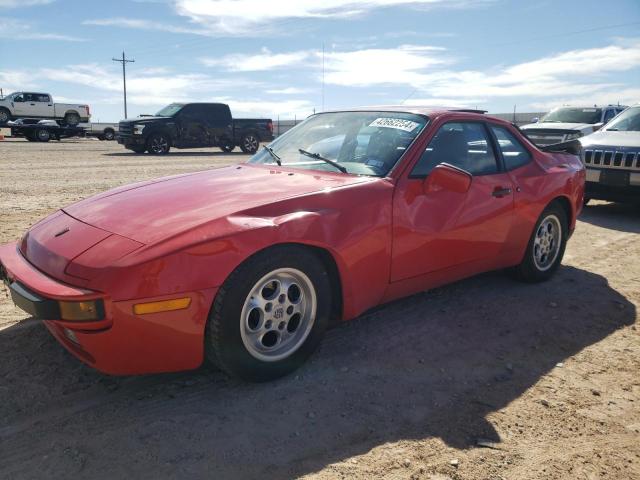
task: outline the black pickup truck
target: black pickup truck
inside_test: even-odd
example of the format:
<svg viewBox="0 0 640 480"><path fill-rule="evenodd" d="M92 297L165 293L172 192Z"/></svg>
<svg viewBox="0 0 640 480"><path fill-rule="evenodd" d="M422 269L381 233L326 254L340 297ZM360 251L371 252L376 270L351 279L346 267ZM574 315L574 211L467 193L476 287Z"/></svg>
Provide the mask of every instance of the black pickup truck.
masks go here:
<svg viewBox="0 0 640 480"><path fill-rule="evenodd" d="M218 147L225 152L230 152L238 145L244 153L253 154L258 150L260 142L268 142L273 140L273 124L271 119L233 119L228 105L220 103L173 103L161 109L154 117L144 116L133 119L120 121L117 139L120 144L137 153L149 152L155 154L167 154L172 146L180 149L189 148Z"/></svg>

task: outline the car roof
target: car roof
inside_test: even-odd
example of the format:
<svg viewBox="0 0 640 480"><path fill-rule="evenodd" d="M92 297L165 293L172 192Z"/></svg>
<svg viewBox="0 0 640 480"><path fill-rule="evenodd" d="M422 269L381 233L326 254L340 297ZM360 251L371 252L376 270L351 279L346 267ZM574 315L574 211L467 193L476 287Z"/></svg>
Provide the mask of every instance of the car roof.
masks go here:
<svg viewBox="0 0 640 480"><path fill-rule="evenodd" d="M339 109L321 112L322 113L357 112L377 111L384 112L392 112L416 114L426 116L432 119L446 114L454 114L458 113L469 114L469 117L478 120L487 119L508 125L510 122L489 115L485 115L486 110L458 107L434 106L404 105L376 105L374 106L368 106Z"/></svg>

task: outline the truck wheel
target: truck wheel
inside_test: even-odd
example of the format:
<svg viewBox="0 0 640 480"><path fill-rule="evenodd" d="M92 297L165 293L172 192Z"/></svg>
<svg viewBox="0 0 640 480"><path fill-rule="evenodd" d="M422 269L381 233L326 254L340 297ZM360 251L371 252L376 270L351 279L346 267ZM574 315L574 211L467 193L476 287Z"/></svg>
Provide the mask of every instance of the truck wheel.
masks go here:
<svg viewBox="0 0 640 480"><path fill-rule="evenodd" d="M49 130L41 128L36 130L35 134L35 138L40 142L47 142L51 139L51 135L49 131Z"/></svg>
<svg viewBox="0 0 640 480"><path fill-rule="evenodd" d="M10 113L7 109L3 108L0 108L0 125L4 124L9 121L10 117Z"/></svg>
<svg viewBox="0 0 640 480"><path fill-rule="evenodd" d="M64 118L64 122L69 126L73 127L77 126L80 122L80 116L76 113L67 113Z"/></svg>
<svg viewBox="0 0 640 480"><path fill-rule="evenodd" d="M225 143L224 143L219 146L222 152L228 153L232 152L235 148L235 146L233 143L229 142Z"/></svg>
<svg viewBox="0 0 640 480"><path fill-rule="evenodd" d="M259 138L253 133L246 133L241 139L240 143L240 147L243 152L247 154L252 154L256 153L259 147Z"/></svg>
<svg viewBox="0 0 640 480"><path fill-rule="evenodd" d="M104 133L102 137L104 140L108 140L109 141L114 140L115 136L115 132L111 129L105 129Z"/></svg>
<svg viewBox="0 0 640 480"><path fill-rule="evenodd" d="M169 153L170 148L170 144L168 136L162 133L155 133L150 136L147 142L149 153L161 155Z"/></svg>

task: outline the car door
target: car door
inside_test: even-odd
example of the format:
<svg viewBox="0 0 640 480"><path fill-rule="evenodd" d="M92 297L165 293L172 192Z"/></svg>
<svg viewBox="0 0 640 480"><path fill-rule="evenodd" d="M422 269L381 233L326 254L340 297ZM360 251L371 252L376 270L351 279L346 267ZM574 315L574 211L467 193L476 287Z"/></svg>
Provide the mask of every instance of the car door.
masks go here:
<svg viewBox="0 0 640 480"><path fill-rule="evenodd" d="M473 121L449 121L440 126L408 176L400 180L394 199L394 214L391 281L397 281L465 264L482 261L497 265L512 224L513 212L513 187L511 177L504 171L492 137L485 123ZM442 189L431 191L425 190L425 181L436 165L449 164L470 174L471 180L468 190L464 192Z"/></svg>
<svg viewBox="0 0 640 480"><path fill-rule="evenodd" d="M228 106L224 104L213 104L204 104L205 110L204 120L208 138L209 146L216 146L222 144L222 139L232 139L232 120L230 110Z"/></svg>
<svg viewBox="0 0 640 480"><path fill-rule="evenodd" d="M31 103L35 109L36 116L41 117L54 118L54 109L53 104L51 98L48 94L40 93L34 93L32 98L34 99Z"/></svg>
<svg viewBox="0 0 640 480"><path fill-rule="evenodd" d="M28 111L27 105L28 105L25 101L25 93L21 93L14 96L12 100L12 104L13 112L14 116L19 117L24 117L28 116Z"/></svg>
<svg viewBox="0 0 640 480"><path fill-rule="evenodd" d="M201 104L189 104L182 108L179 115L180 145L186 147L203 147L208 145L208 134L205 125L206 112Z"/></svg>

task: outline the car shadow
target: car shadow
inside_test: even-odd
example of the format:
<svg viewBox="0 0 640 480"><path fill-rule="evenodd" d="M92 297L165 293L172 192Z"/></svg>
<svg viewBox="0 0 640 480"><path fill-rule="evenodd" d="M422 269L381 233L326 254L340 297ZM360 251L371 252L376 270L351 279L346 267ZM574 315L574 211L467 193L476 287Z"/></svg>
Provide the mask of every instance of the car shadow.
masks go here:
<svg viewBox="0 0 640 480"><path fill-rule="evenodd" d="M608 229L631 233L640 233L640 204L608 203L601 202L595 203L591 202L589 205L585 206L578 220Z"/></svg>
<svg viewBox="0 0 640 480"><path fill-rule="evenodd" d="M142 157L149 158L168 159L176 157L183 157L222 156L231 156L246 157L251 154L246 154L240 151L227 152L215 151L205 151L207 152L199 151L195 152L173 151L173 150L164 155L153 155L146 153L138 153L126 151L124 152L113 152L103 153L102 156L119 157Z"/></svg>
<svg viewBox="0 0 640 480"><path fill-rule="evenodd" d="M533 285L517 283L500 273L487 274L389 304L329 331L319 351L299 371L279 381L263 384L246 384L207 367L187 373L114 378L99 374L71 357L34 319L0 332L2 394L0 444L4 444L0 470L8 475L62 477L78 473L91 478L137 477L290 478L316 471L391 441L436 437L454 448L471 448L480 437L498 444L514 432L500 431L486 418L515 400L543 377L580 351L635 321L636 307L597 274L564 266L550 282ZM541 414L553 399L537 401Z"/></svg>

